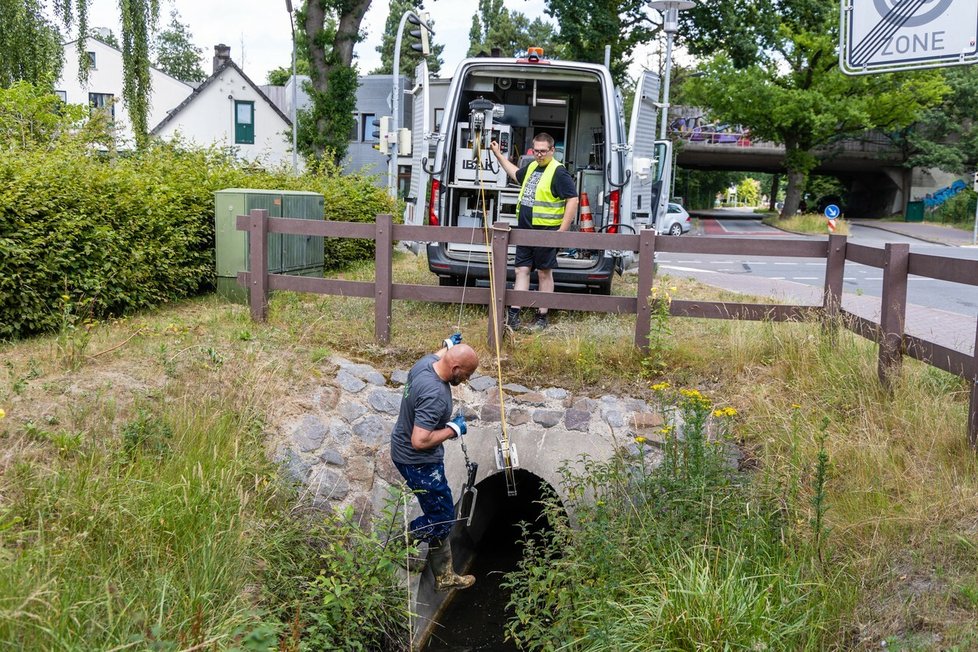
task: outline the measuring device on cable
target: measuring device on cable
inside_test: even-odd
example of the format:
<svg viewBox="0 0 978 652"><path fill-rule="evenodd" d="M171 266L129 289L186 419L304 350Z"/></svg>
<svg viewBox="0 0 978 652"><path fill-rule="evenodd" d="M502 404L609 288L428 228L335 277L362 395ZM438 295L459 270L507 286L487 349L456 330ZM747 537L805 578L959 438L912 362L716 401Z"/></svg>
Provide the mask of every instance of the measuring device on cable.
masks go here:
<svg viewBox="0 0 978 652"><path fill-rule="evenodd" d="M487 158L493 155L486 146L487 142L496 139L503 151L508 151L510 130L506 125L494 125L494 118L501 117L503 110L502 106L480 97L469 104L470 111L468 124L459 127L466 129L468 138L459 141L471 143L471 155L462 165L474 167L473 178L479 180L481 205L483 216L482 220L489 270L490 307L496 306L496 295L494 266L497 262L493 256L486 208L485 183L506 185L506 170ZM497 470L504 473L508 496L517 496L515 469L519 465L517 452L508 435L502 381L499 337L495 337L496 379L499 393L501 436L497 437L495 456ZM470 461L463 438L461 443L468 473L467 481L459 504L459 520L464 520L470 526L477 496L475 481L478 465ZM495 334L499 332L498 315L495 309L489 310ZM463 293L459 310L458 327L460 331L466 281L463 285ZM468 260L465 278L468 278ZM502 265L508 264L504 256ZM487 168L490 174L485 174Z"/></svg>

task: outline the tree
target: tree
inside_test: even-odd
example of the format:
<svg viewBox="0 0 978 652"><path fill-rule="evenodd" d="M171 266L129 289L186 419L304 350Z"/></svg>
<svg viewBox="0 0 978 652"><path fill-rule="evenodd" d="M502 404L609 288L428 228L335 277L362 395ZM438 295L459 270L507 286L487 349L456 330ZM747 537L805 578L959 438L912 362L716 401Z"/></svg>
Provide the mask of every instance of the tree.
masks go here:
<svg viewBox="0 0 978 652"><path fill-rule="evenodd" d="M911 123L924 109L939 101L946 89L940 74L932 71L856 77L845 76L838 68L836 50L839 13L833 3L822 0L775 0L769 3L746 3L744 10L754 47L750 52L741 38L731 37L733 52L727 52L723 35L741 23L732 20L729 26L721 19L729 8L722 3L703 4L688 13L709 16L694 30L686 31L690 50L704 52L713 47L715 54L701 70L704 76L689 80L685 88L689 101L709 109L714 118L748 128L753 139L772 141L785 146L786 192L782 217L797 212L808 175L832 144L872 129L891 131Z"/></svg>
<svg viewBox="0 0 978 652"><path fill-rule="evenodd" d="M390 4L390 11L385 25L383 39L380 45L376 47L376 51L381 54L381 65L373 71L373 74L391 74L393 63L395 41L402 16L408 10L412 9L423 10L423 0L415 3L410 0L392 0ZM417 65L421 59L422 55L410 47L416 40L405 34L402 38L402 46L400 56L401 74L411 78ZM430 46L431 54L427 57L429 74L436 75L440 72L443 61L441 55L444 49L444 45L432 42ZM409 22L406 29L416 29ZM434 29L433 22L428 24Z"/></svg>
<svg viewBox="0 0 978 652"><path fill-rule="evenodd" d="M570 59L603 63L606 44L611 46L611 72L617 83L622 84L627 77L627 72L635 46L652 40L660 28L650 17L645 0L547 0L547 14L555 18L559 28L563 55Z"/></svg>
<svg viewBox="0 0 978 652"><path fill-rule="evenodd" d="M508 10L503 4L503 0L479 0L478 12L473 17L470 32L470 44L467 55L490 54L494 48L498 48L504 56L513 56L526 51L529 46L543 47L551 56L559 56L561 52L553 25L538 18L531 21L521 12Z"/></svg>
<svg viewBox="0 0 978 652"><path fill-rule="evenodd" d="M63 63L60 33L44 16L43 5L37 0L0 0L0 88L7 88L17 81L25 81L37 84L51 85L60 74Z"/></svg>
<svg viewBox="0 0 978 652"><path fill-rule="evenodd" d="M167 28L158 33L154 41L154 49L156 53L156 66L171 76L184 81L202 82L207 76L201 65L201 57L204 49L194 46L189 28L180 21L178 12L175 8L170 12L171 22Z"/></svg>
<svg viewBox="0 0 978 652"><path fill-rule="evenodd" d="M348 144L348 136L355 124L353 114L356 107L357 69L352 65L354 45L361 40L360 26L371 0L306 0L304 8L296 13L304 34L303 42L308 56L311 82L308 89L313 107L300 123L300 137L307 126L311 126L304 149L320 159L329 151L335 161L339 162L345 157Z"/></svg>
<svg viewBox="0 0 978 652"><path fill-rule="evenodd" d="M923 112L917 123L900 134L907 153L907 166L933 167L960 174L974 170L978 163L978 81L978 66L971 65L944 69L944 76L950 90L942 103Z"/></svg>

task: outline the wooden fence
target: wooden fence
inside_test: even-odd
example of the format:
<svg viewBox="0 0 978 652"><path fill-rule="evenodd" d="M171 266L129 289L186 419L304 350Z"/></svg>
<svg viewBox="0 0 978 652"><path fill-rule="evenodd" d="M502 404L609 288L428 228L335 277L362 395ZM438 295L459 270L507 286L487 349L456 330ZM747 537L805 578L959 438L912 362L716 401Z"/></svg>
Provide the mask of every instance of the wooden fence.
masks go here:
<svg viewBox="0 0 978 652"><path fill-rule="evenodd" d="M908 244L887 243L883 249L848 243L846 236L832 235L827 240L734 238L659 238L649 229L636 234L559 233L511 228L500 222L491 227L492 260L505 260L510 245L629 251L639 253L637 293L635 297L519 291L506 288L506 265L493 266L494 304L489 288L440 286L392 283L392 253L395 240L468 244L473 241L473 228L395 225L390 215L379 215L373 224L268 217L268 211L257 209L237 218L237 228L249 232L249 272L239 272L238 282L250 290L251 316L259 322L266 318L269 291L282 290L370 298L375 301L375 338L382 343L390 341L392 300L416 300L441 303L460 303L463 299L467 303L492 306L496 317L487 321L490 348L502 335L506 305L636 315L634 345L647 353L654 303L646 298L652 296L655 252L818 258L826 259L823 299L821 306L673 300L668 308L671 316L723 319L781 321L820 320L829 327L840 325L879 345L878 366L879 381L887 388L899 374L904 354L967 380L971 386L967 436L972 447L978 443L978 327L973 351L967 354L905 333L908 275L978 286L978 261L910 253ZM368 282L269 274L267 255L269 233L368 239L376 241L376 280ZM842 309L842 289L846 260L883 270L880 324Z"/></svg>

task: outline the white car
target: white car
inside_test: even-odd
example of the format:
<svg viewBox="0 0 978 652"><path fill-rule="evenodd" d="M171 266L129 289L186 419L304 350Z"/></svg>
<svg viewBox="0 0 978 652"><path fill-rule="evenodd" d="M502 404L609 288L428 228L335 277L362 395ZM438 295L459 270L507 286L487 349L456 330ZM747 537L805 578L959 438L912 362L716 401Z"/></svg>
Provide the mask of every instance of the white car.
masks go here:
<svg viewBox="0 0 978 652"><path fill-rule="evenodd" d="M680 204L668 202L667 212L662 221L662 224L656 225L656 233L664 235L678 236L690 231L691 225L691 219L689 214Z"/></svg>

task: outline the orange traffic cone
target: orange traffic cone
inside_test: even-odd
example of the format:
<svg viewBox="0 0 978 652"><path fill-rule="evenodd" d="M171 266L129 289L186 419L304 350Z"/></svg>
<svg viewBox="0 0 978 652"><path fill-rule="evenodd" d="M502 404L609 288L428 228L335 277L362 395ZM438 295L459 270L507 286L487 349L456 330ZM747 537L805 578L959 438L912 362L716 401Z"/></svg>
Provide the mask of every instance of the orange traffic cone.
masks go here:
<svg viewBox="0 0 978 652"><path fill-rule="evenodd" d="M582 191L581 195L580 206L579 231L593 233L595 230L593 219L587 193Z"/></svg>

